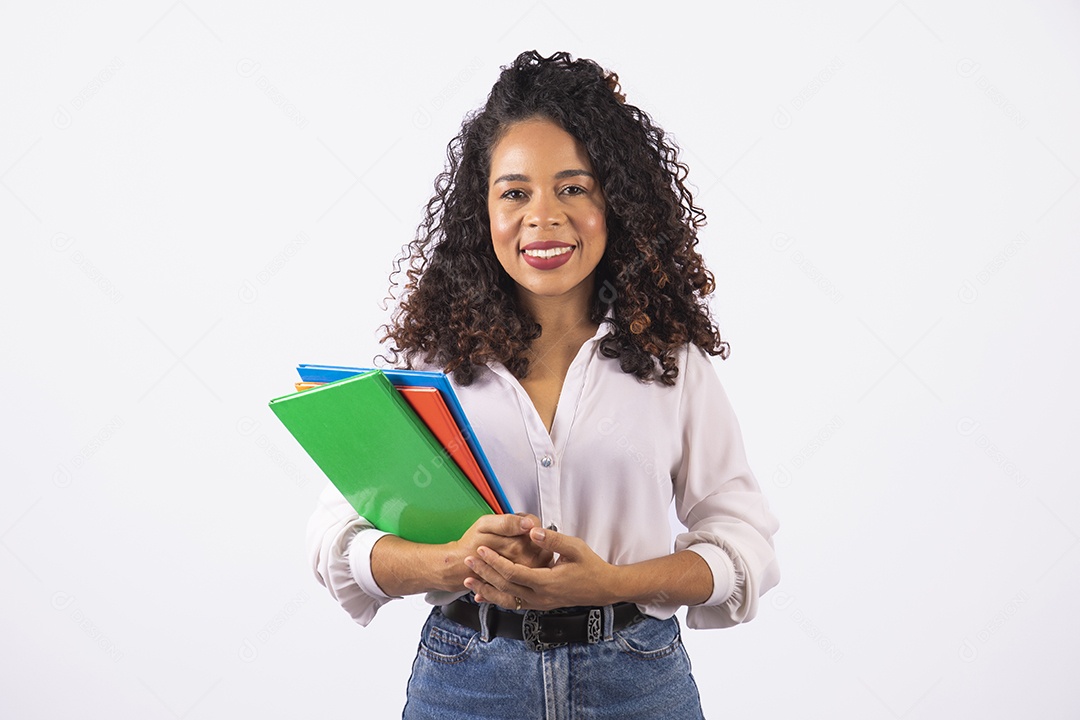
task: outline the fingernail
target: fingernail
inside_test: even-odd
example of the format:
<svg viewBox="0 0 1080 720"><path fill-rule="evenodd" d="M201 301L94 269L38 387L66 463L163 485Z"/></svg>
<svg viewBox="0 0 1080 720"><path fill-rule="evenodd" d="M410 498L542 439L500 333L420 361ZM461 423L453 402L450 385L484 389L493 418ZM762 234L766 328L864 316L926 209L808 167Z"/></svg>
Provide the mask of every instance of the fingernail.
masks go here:
<svg viewBox="0 0 1080 720"><path fill-rule="evenodd" d="M542 528L538 528L533 531L533 537L538 540L544 540L546 536L546 531Z"/></svg>
<svg viewBox="0 0 1080 720"><path fill-rule="evenodd" d="M474 567L474 562L473 558L469 557L467 557L464 561L465 563L470 569Z"/></svg>
<svg viewBox="0 0 1080 720"><path fill-rule="evenodd" d="M488 556L488 551L486 548L480 547L482 548L478 548L477 553L481 558L485 558L485 560Z"/></svg>

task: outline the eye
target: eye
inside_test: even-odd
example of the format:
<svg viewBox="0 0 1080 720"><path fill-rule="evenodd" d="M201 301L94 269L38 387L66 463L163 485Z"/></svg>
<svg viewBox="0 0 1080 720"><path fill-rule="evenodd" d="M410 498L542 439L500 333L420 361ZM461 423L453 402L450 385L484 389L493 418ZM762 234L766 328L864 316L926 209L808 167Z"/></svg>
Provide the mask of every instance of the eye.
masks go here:
<svg viewBox="0 0 1080 720"><path fill-rule="evenodd" d="M583 187L576 185L571 185L564 188L563 192L572 195L576 195L585 194L587 191Z"/></svg>
<svg viewBox="0 0 1080 720"><path fill-rule="evenodd" d="M525 194L522 190L515 188L511 188L500 195L500 198L512 200L516 200L524 198Z"/></svg>

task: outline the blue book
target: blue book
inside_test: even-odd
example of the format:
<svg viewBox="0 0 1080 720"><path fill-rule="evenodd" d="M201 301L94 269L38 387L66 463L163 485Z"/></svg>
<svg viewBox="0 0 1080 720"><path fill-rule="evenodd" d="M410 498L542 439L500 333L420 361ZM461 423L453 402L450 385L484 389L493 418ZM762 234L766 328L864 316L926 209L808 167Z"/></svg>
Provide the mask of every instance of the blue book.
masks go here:
<svg viewBox="0 0 1080 720"><path fill-rule="evenodd" d="M472 428L448 379L444 373L428 371L381 368L383 372L393 385L409 387L430 387L438 390L482 472L498 501L507 514L514 512L509 503ZM306 364L299 364L297 370L303 382L329 383L370 371L373 368L361 368L338 366Z"/></svg>

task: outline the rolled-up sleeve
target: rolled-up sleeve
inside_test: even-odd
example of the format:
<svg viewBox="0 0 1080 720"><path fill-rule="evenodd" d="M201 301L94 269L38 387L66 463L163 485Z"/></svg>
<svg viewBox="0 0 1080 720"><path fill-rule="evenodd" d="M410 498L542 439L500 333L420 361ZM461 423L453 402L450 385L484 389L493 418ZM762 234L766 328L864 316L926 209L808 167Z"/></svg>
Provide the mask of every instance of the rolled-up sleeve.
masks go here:
<svg viewBox="0 0 1080 720"><path fill-rule="evenodd" d="M334 486L328 482L307 525L307 544L315 577L330 593L357 623L363 626L368 625L380 607L394 598L383 593L372 576L370 561L371 549L377 540L386 534L358 515Z"/></svg>
<svg viewBox="0 0 1080 720"><path fill-rule="evenodd" d="M679 419L683 434L681 462L674 482L676 513L687 530L675 538L675 551L690 550L700 555L712 570L713 592L707 601L687 609L687 625L694 628L728 627L751 620L756 614L760 596L779 583L780 574L772 537L779 526L748 464L739 425L728 398L707 355L694 345L687 352Z"/></svg>

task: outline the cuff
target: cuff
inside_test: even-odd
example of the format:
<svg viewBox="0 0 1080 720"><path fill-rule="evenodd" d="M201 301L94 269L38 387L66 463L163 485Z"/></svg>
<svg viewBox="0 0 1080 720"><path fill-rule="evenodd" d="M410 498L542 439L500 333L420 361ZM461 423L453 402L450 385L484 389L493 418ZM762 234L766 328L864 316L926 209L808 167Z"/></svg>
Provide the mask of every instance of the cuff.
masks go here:
<svg viewBox="0 0 1080 720"><path fill-rule="evenodd" d="M348 560L351 573L358 586L368 595L383 600L395 599L400 596L387 595L379 586L372 575L370 558L372 548L379 539L389 533L373 528L368 528L358 531L350 543L348 554Z"/></svg>
<svg viewBox="0 0 1080 720"><path fill-rule="evenodd" d="M706 561L712 573L713 581L713 590L711 595L701 606L713 606L722 604L730 598L736 587L736 572L734 564L730 556L719 546L704 542L691 545L685 548L698 554Z"/></svg>

